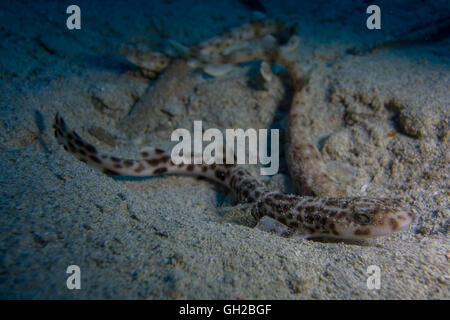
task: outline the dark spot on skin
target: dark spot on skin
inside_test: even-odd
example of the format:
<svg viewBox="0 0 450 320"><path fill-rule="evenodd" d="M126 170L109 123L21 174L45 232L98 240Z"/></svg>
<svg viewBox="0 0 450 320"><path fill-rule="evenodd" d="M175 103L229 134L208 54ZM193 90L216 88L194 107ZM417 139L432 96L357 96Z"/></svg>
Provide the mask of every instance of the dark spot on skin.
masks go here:
<svg viewBox="0 0 450 320"><path fill-rule="evenodd" d="M134 165L134 161L130 160L125 160L124 162L123 160L123 165L127 168L128 168Z"/></svg>
<svg viewBox="0 0 450 320"><path fill-rule="evenodd" d="M162 174L166 172L167 172L167 168L163 167L156 169L153 171L154 176L155 175Z"/></svg>
<svg viewBox="0 0 450 320"><path fill-rule="evenodd" d="M319 221L321 225L325 225L327 220L325 216L322 216L319 220L321 221Z"/></svg>
<svg viewBox="0 0 450 320"><path fill-rule="evenodd" d="M389 223L393 231L396 231L399 226L398 222L393 218L391 218L390 220L389 218Z"/></svg>
<svg viewBox="0 0 450 320"><path fill-rule="evenodd" d="M115 162L119 162L122 161L118 158L114 157L110 157L111 161Z"/></svg>
<svg viewBox="0 0 450 320"><path fill-rule="evenodd" d="M355 235L364 236L370 235L370 231L367 227L366 229L357 229L354 233Z"/></svg>
<svg viewBox="0 0 450 320"><path fill-rule="evenodd" d="M273 207L274 203L272 199L269 197L265 199L264 202L266 204L272 207Z"/></svg>
<svg viewBox="0 0 450 320"><path fill-rule="evenodd" d="M160 160L162 163L166 163L170 158L170 157L166 155L166 156L161 157Z"/></svg>
<svg viewBox="0 0 450 320"><path fill-rule="evenodd" d="M336 229L334 224L332 222L329 226L329 227L334 235L337 235L335 236L339 235L339 234Z"/></svg>
<svg viewBox="0 0 450 320"><path fill-rule="evenodd" d="M289 203L283 202L284 203L279 203L278 206L280 209L281 210L285 212L289 211L290 207ZM288 213L287 216L288 220L289 219L293 218L292 214Z"/></svg>
<svg viewBox="0 0 450 320"><path fill-rule="evenodd" d="M215 176L222 181L224 181L226 177L225 172L220 170L218 170L215 172Z"/></svg>
<svg viewBox="0 0 450 320"><path fill-rule="evenodd" d="M157 154L161 154L164 153L164 150L156 148L155 151Z"/></svg>
<svg viewBox="0 0 450 320"><path fill-rule="evenodd" d="M276 200L282 200L283 198L284 197L280 194L277 194L273 195L273 198Z"/></svg>
<svg viewBox="0 0 450 320"><path fill-rule="evenodd" d="M142 166L142 164L138 164L140 165L135 169L133 170L137 173L138 173L144 170L145 168L146 167Z"/></svg>
<svg viewBox="0 0 450 320"><path fill-rule="evenodd" d="M68 142L68 146L70 150L72 153L76 153L76 149L74 145L70 142Z"/></svg>
<svg viewBox="0 0 450 320"><path fill-rule="evenodd" d="M59 124L62 130L65 131L66 129L66 125L63 119L61 118L59 118Z"/></svg>
<svg viewBox="0 0 450 320"><path fill-rule="evenodd" d="M86 150L91 153L96 154L97 152L96 148L93 146L89 144L86 144L85 147Z"/></svg>
<svg viewBox="0 0 450 320"><path fill-rule="evenodd" d="M317 209L313 206L307 206L309 207L305 207L304 210L306 213L312 213Z"/></svg>
<svg viewBox="0 0 450 320"><path fill-rule="evenodd" d="M332 216L330 215L336 212L335 211L328 209L325 208L321 209L321 212L326 215L328 216Z"/></svg>
<svg viewBox="0 0 450 320"><path fill-rule="evenodd" d="M245 182L242 182L241 187L245 189L250 190L252 189L252 184L247 181L243 181Z"/></svg>
<svg viewBox="0 0 450 320"><path fill-rule="evenodd" d="M99 164L100 164L102 163L100 159L99 159L95 156L94 155L90 155L89 158L93 161Z"/></svg>
<svg viewBox="0 0 450 320"><path fill-rule="evenodd" d="M189 171L193 171L194 167L194 165L193 164L189 164L187 167L188 172Z"/></svg>
<svg viewBox="0 0 450 320"><path fill-rule="evenodd" d="M145 152L141 152L141 156L145 158L149 156L149 153L144 151Z"/></svg>
<svg viewBox="0 0 450 320"><path fill-rule="evenodd" d="M345 217L347 217L347 213L343 212L341 213L340 213L338 217L336 218L340 220L347 218Z"/></svg>
<svg viewBox="0 0 450 320"><path fill-rule="evenodd" d="M311 215L307 215L306 214L305 219L308 224L312 224L314 220L314 217Z"/></svg>
<svg viewBox="0 0 450 320"><path fill-rule="evenodd" d="M279 218L278 216L278 221L286 225L287 221L285 217L284 216L280 216Z"/></svg>
<svg viewBox="0 0 450 320"><path fill-rule="evenodd" d="M159 164L160 160L161 159L147 159L145 160L149 165L153 166L157 166Z"/></svg>
<svg viewBox="0 0 450 320"><path fill-rule="evenodd" d="M296 222L294 221L290 223L290 227L294 228L298 228L299 224Z"/></svg>
<svg viewBox="0 0 450 320"><path fill-rule="evenodd" d="M130 218L131 218L137 221L141 221L140 220L136 215L132 214L131 216L130 214Z"/></svg>
<svg viewBox="0 0 450 320"><path fill-rule="evenodd" d="M115 176L119 175L119 173L113 170L112 170L105 168L102 171L103 173L111 176Z"/></svg>
<svg viewBox="0 0 450 320"><path fill-rule="evenodd" d="M74 131L72 131L72 133L76 139L81 140L82 140L80 136Z"/></svg>
<svg viewBox="0 0 450 320"><path fill-rule="evenodd" d="M84 145L84 144L81 140L76 138L77 139L74 139L75 144L79 146L79 147L83 147Z"/></svg>

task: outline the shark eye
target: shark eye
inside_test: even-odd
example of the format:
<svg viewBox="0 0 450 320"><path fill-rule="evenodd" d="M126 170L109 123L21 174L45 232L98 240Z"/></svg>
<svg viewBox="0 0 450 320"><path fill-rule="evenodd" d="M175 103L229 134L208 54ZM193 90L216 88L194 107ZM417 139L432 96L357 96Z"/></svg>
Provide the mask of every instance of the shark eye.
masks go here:
<svg viewBox="0 0 450 320"><path fill-rule="evenodd" d="M356 213L353 216L354 220L358 223L362 225L369 224L370 222L370 218L366 214Z"/></svg>

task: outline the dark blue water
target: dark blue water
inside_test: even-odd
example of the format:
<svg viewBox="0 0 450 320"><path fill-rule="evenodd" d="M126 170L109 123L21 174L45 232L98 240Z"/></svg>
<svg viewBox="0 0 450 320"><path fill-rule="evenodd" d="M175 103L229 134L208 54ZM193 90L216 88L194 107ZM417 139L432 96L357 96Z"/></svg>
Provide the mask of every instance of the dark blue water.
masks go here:
<svg viewBox="0 0 450 320"><path fill-rule="evenodd" d="M449 46L450 2L446 0L438 1L377 1L380 11L381 29L370 30L365 26L369 15L365 11L372 1L263 1L188 1L176 0L154 1L67 1L1 1L0 6L0 71L4 76L8 74L21 79L25 77L45 77L54 64L55 59L89 67L108 68L119 72L128 66L118 53L118 49L124 42L132 40L144 41L155 48L163 48L169 38L189 46L248 21L255 16L255 11L262 12L267 18L280 20L298 27L299 33L307 41L317 42L346 47L350 53L363 54L375 48L391 49L414 48L411 52L432 48L430 55L448 56ZM81 11L81 30L68 30L66 26L67 15L66 10L70 4L77 4Z"/></svg>

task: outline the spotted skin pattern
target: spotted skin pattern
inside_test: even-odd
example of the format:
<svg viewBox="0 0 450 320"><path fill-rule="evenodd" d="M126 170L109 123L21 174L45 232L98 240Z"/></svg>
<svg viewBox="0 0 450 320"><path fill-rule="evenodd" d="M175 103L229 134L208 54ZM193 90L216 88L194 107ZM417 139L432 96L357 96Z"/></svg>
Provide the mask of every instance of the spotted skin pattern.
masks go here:
<svg viewBox="0 0 450 320"><path fill-rule="evenodd" d="M239 46L255 39L261 38L269 34L275 34L289 31L289 28L279 22L273 21L256 21L258 22L249 23L226 32L222 34L202 42L192 47L190 51L196 58L205 57L208 62L212 58L219 58L234 51L239 50Z"/></svg>
<svg viewBox="0 0 450 320"><path fill-rule="evenodd" d="M295 195L288 195L271 191L249 173L241 167L233 164L213 164L209 165L175 164L167 153L157 148L152 152L145 151L141 154L142 159L136 160L116 158L99 151L91 144L82 139L77 133L69 128L63 119L57 113L55 117L54 132L57 140L65 150L71 153L81 161L96 169L100 170L107 175L138 176L151 176L169 173L185 174L204 177L221 184L230 189L239 203L254 203L252 214L258 220L264 216L273 218L307 238L314 237L328 237L350 239L384 236L405 228L411 223L413 216L411 212L401 205L399 201L390 199L354 198L319 198Z"/></svg>
<svg viewBox="0 0 450 320"><path fill-rule="evenodd" d="M204 63L210 61L214 62L239 63L254 59L264 59L284 65L292 76L294 92L291 107L289 130L291 139L288 144L287 155L290 172L298 195L288 195L267 189L264 185L240 166L224 164L175 164L167 153L162 150L156 149L142 153L142 159L136 160L116 158L99 151L69 128L58 113L55 117L54 131L58 142L78 159L108 175L137 176L152 176L170 173L202 176L229 188L238 203L253 203L252 214L258 221L264 217L275 219L304 238L327 237L342 239L354 239L387 236L394 232L408 228L414 217L413 213L398 200L361 197L347 197L337 184L327 173L320 154L303 129L296 128L291 124L297 117L301 117L303 101L302 94L304 83L299 65L288 55L300 40L294 35L287 44L279 48L263 47L256 51L243 50L238 45L246 41L256 40L270 33L277 33L284 28L277 23L258 23L248 24L194 46L189 54L190 58L197 58Z"/></svg>

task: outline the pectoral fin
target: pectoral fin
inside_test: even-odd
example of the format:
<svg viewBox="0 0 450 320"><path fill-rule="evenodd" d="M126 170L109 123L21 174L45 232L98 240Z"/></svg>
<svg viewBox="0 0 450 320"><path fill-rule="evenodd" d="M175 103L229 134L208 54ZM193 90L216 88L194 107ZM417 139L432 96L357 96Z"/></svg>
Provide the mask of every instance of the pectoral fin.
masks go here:
<svg viewBox="0 0 450 320"><path fill-rule="evenodd" d="M256 228L262 231L268 232L282 237L297 240L308 239L311 235L311 231L305 228L300 227L295 229L295 230L276 220L267 216L261 218L256 226Z"/></svg>

